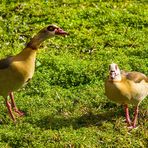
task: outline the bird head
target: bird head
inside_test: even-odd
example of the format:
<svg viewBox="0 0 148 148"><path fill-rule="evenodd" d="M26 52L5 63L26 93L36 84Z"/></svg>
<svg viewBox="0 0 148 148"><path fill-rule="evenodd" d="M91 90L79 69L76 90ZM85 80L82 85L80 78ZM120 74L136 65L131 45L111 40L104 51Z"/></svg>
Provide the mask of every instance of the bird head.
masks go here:
<svg viewBox="0 0 148 148"><path fill-rule="evenodd" d="M48 26L45 28L45 30L49 37L51 37L57 35L65 36L69 34L62 29L55 25L52 24Z"/></svg>
<svg viewBox="0 0 148 148"><path fill-rule="evenodd" d="M27 45L27 47L29 47L35 50L38 49L38 48L42 42L43 42L47 39L53 37L57 35L65 36L69 34L62 29L55 25L51 24L52 25L49 25L38 32L31 40Z"/></svg>
<svg viewBox="0 0 148 148"><path fill-rule="evenodd" d="M112 80L121 80L121 73L119 68L117 64L113 63L109 65L109 79Z"/></svg>

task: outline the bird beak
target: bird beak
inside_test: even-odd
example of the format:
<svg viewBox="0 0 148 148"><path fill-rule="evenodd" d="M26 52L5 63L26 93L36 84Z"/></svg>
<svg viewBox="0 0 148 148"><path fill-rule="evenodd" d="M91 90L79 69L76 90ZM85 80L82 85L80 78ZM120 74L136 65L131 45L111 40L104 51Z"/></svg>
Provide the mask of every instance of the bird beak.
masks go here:
<svg viewBox="0 0 148 148"><path fill-rule="evenodd" d="M60 35L65 36L69 34L60 28L57 28L55 31L56 36L57 35Z"/></svg>
<svg viewBox="0 0 148 148"><path fill-rule="evenodd" d="M115 71L111 71L110 74L110 78L113 79L117 76L116 75Z"/></svg>

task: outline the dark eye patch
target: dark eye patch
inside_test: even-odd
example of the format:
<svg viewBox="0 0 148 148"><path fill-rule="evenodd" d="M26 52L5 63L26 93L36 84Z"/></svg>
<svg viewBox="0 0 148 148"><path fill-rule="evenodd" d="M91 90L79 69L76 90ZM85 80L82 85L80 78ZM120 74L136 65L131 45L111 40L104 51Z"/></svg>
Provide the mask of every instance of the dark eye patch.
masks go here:
<svg viewBox="0 0 148 148"><path fill-rule="evenodd" d="M117 70L117 65L115 65L115 69Z"/></svg>
<svg viewBox="0 0 148 148"><path fill-rule="evenodd" d="M109 70L111 70L111 65L109 65Z"/></svg>
<svg viewBox="0 0 148 148"><path fill-rule="evenodd" d="M55 27L53 26L48 26L47 29L49 31L54 31L55 29Z"/></svg>

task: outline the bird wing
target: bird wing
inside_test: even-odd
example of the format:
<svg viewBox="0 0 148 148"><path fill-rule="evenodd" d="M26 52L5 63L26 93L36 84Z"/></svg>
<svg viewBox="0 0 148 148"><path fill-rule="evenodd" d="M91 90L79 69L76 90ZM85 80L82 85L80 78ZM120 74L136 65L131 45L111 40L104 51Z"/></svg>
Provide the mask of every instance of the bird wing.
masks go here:
<svg viewBox="0 0 148 148"><path fill-rule="evenodd" d="M148 77L142 73L138 72L127 72L123 74L125 75L127 79L134 81L135 83L139 83L144 80L146 82L148 82Z"/></svg>
<svg viewBox="0 0 148 148"><path fill-rule="evenodd" d="M5 69L9 67L11 63L11 57L6 57L8 58L2 59L0 61L0 69Z"/></svg>

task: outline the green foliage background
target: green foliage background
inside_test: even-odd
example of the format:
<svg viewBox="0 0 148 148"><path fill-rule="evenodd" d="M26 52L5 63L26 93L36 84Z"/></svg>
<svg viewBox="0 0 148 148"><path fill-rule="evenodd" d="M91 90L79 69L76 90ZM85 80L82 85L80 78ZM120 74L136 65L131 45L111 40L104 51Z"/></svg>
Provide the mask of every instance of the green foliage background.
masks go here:
<svg viewBox="0 0 148 148"><path fill-rule="evenodd" d="M32 80L27 86L15 93L15 96L18 107L25 111L26 115L25 117L17 119L17 124L12 123L9 118L2 96L0 99L1 106L0 111L0 147L43 147L103 147L148 147L148 113L147 98L141 103L140 108L138 128L129 132L128 131L124 122L124 113L122 107L113 103L104 96L104 81L108 74L108 65L112 62L117 63L121 69L132 71L139 71L148 75L148 2L145 0L117 0L113 1L105 0L39 0L1 0L0 5L0 57L2 58L8 55L14 55L18 53L25 47L25 43L43 27L51 23L59 26L70 34L67 38L57 37L53 38L47 41L43 44L38 52L36 63L36 71ZM132 116L133 111L133 107L130 107Z"/></svg>

